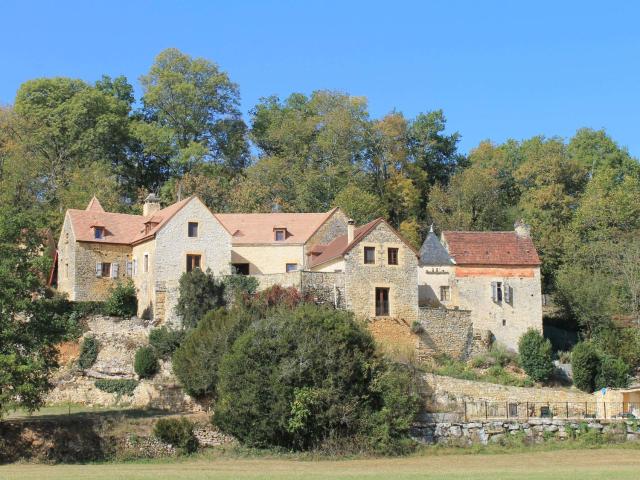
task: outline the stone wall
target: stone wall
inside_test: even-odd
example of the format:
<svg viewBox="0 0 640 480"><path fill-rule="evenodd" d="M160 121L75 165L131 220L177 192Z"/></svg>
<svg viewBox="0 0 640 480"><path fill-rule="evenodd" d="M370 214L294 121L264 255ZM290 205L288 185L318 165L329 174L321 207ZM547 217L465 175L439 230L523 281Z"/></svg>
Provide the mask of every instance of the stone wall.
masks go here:
<svg viewBox="0 0 640 480"><path fill-rule="evenodd" d="M75 236L72 229L69 215L67 212L63 225L57 246L58 256L58 266L57 289L59 293L66 294L70 300L75 300L75 255L76 245Z"/></svg>
<svg viewBox="0 0 640 480"><path fill-rule="evenodd" d="M589 420L588 422L580 422L572 420L554 419L530 419L525 421L516 420L508 421L446 422L421 422L414 425L411 432L412 437L421 443L432 444L440 444L456 446L469 446L475 444L504 443L511 437L519 436L531 443L554 439L562 440L573 438L582 432L594 431L611 436L612 440L623 441L640 441L640 430L636 422L624 421Z"/></svg>
<svg viewBox="0 0 640 480"><path fill-rule="evenodd" d="M301 290L306 294L311 295L316 303L320 304L333 306L337 308L344 308L345 304L345 278L343 273L329 272L313 272L305 271L301 273Z"/></svg>
<svg viewBox="0 0 640 480"><path fill-rule="evenodd" d="M75 267L74 294L70 298L76 301L103 301L107 299L111 288L116 285L117 281L127 279L127 262L131 257L132 248L126 245L86 242L75 242ZM117 278L96 276L96 263L111 263L111 268L113 273L114 264L118 264L118 273Z"/></svg>
<svg viewBox="0 0 640 480"><path fill-rule="evenodd" d="M474 351L473 344L474 337L473 332L473 325L470 312L466 310L454 310L443 308L434 308L420 307L419 312L419 320L422 331L418 334L418 359L425 359L438 355L444 354L452 358L466 361Z"/></svg>
<svg viewBox="0 0 640 480"><path fill-rule="evenodd" d="M307 265L307 254L310 248L318 244L325 245L327 244L339 236L347 234L347 217L342 210L337 209L330 218L325 221L318 229L307 241L304 248L305 268Z"/></svg>
<svg viewBox="0 0 640 480"><path fill-rule="evenodd" d="M283 287L294 287L300 290L301 288L301 274L300 270L295 272L270 274L264 275L254 275L252 276L258 280L258 290L264 290L278 284Z"/></svg>

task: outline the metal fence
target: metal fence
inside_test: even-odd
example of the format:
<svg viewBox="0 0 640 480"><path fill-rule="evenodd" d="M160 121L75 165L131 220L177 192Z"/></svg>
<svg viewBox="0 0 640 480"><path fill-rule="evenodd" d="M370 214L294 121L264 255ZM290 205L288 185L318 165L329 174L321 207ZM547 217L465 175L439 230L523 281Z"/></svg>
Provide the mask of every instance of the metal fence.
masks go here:
<svg viewBox="0 0 640 480"><path fill-rule="evenodd" d="M622 402L521 402L511 401L503 402L481 401L463 402L460 414L464 415L465 420L487 419L517 419L540 418L587 419L631 419L640 418L640 403Z"/></svg>

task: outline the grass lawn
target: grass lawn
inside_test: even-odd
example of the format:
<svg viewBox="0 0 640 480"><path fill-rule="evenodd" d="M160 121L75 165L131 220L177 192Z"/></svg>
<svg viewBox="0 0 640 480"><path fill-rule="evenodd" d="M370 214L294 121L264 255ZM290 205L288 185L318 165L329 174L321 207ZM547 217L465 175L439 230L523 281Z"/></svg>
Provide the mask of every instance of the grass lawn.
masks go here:
<svg viewBox="0 0 640 480"><path fill-rule="evenodd" d="M202 458L135 463L51 466L22 464L0 466L0 480L42 479L51 480L73 479L100 480L163 480L174 479L189 480L212 479L357 479L442 479L541 480L596 479L600 480L637 479L640 474L640 456L637 449L605 448L590 450L562 450L542 452L503 454L429 454L387 459L375 459L306 461L275 458Z"/></svg>

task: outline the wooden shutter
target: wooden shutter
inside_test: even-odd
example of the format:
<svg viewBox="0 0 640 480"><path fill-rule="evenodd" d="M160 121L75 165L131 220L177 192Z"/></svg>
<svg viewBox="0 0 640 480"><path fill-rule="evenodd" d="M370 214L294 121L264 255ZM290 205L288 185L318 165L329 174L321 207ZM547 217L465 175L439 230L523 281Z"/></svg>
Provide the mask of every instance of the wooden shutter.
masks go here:
<svg viewBox="0 0 640 480"><path fill-rule="evenodd" d="M97 262L96 264L96 268L95 273L96 277L101 277L102 275L102 264L101 262Z"/></svg>
<svg viewBox="0 0 640 480"><path fill-rule="evenodd" d="M506 284L504 286L504 293L505 301L506 303L511 304L513 300L513 291L511 286Z"/></svg>
<svg viewBox="0 0 640 480"><path fill-rule="evenodd" d="M493 301L496 302L497 302L497 282L491 282L492 296Z"/></svg>
<svg viewBox="0 0 640 480"><path fill-rule="evenodd" d="M117 278L118 276L119 264L117 263L113 263L111 267L111 278Z"/></svg>
<svg viewBox="0 0 640 480"><path fill-rule="evenodd" d="M132 262L132 275L135 276L137 275L137 259L134 258Z"/></svg>

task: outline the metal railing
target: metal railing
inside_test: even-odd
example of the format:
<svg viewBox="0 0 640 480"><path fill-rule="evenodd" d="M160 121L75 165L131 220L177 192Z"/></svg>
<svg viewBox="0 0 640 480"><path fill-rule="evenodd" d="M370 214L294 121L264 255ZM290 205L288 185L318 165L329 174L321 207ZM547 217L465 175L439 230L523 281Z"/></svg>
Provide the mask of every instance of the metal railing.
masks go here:
<svg viewBox="0 0 640 480"><path fill-rule="evenodd" d="M465 401L460 406L462 411L458 412L467 420L511 419L548 418L575 419L640 419L640 403L626 402L525 402L507 401L503 402L487 401Z"/></svg>

